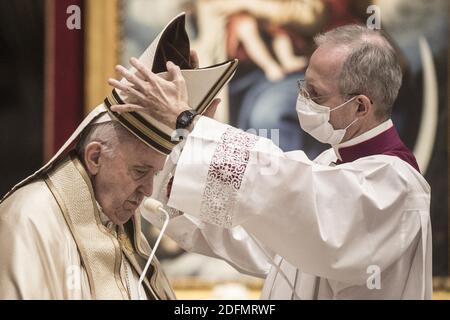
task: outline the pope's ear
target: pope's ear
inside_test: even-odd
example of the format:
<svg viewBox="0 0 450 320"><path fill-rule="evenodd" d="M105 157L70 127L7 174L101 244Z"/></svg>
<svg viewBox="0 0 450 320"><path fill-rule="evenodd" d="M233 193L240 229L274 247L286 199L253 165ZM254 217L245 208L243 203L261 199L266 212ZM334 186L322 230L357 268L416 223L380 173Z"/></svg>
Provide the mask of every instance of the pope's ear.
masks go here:
<svg viewBox="0 0 450 320"><path fill-rule="evenodd" d="M99 161L101 153L102 147L101 143L96 142L92 142L88 144L87 144L84 151L84 162L89 173L89 174L94 176L98 173L100 165Z"/></svg>

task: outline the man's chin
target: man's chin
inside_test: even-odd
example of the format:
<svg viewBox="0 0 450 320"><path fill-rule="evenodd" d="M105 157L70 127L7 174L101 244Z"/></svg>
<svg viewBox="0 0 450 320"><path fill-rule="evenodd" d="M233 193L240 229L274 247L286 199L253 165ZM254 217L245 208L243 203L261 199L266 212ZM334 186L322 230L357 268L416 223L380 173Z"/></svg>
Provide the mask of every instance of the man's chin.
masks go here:
<svg viewBox="0 0 450 320"><path fill-rule="evenodd" d="M125 224L127 222L134 216L135 212L135 210L129 209L124 209L120 212L117 212L115 217L116 221L115 223L121 225Z"/></svg>

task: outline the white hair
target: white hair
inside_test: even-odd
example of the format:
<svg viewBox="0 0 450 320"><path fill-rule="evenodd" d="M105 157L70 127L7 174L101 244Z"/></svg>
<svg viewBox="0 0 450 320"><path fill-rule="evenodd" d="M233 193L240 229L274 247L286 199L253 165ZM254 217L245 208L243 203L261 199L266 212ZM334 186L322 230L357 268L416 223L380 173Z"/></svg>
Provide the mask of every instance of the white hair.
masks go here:
<svg viewBox="0 0 450 320"><path fill-rule="evenodd" d="M97 142L103 145L105 151L113 156L117 146L122 143L133 142L137 139L125 128L117 121L110 121L106 122L97 124L92 124L84 129L78 142L76 148L76 152L79 158L82 159L84 158L84 153L85 149L88 144L93 142Z"/></svg>
<svg viewBox="0 0 450 320"><path fill-rule="evenodd" d="M327 44L347 46L350 51L343 64L339 77L339 87L342 94L347 97L357 94L363 94L368 96L374 103L376 107L375 115L380 118L385 119L391 117L392 109L402 83L402 71L395 51L387 39L380 31L372 30L366 27L358 25L346 25L316 36L314 40L317 46Z"/></svg>

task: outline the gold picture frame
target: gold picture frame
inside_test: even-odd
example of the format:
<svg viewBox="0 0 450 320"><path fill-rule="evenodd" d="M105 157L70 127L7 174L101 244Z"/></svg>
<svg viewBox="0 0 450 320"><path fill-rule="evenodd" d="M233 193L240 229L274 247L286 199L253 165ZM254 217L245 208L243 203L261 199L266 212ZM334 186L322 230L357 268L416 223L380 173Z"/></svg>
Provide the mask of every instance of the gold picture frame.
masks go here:
<svg viewBox="0 0 450 320"><path fill-rule="evenodd" d="M84 113L87 114L104 100L104 98L110 94L111 89L107 83L107 79L115 76L115 66L120 62L121 42L121 16L122 0L85 0L85 47L84 86L85 94Z"/></svg>

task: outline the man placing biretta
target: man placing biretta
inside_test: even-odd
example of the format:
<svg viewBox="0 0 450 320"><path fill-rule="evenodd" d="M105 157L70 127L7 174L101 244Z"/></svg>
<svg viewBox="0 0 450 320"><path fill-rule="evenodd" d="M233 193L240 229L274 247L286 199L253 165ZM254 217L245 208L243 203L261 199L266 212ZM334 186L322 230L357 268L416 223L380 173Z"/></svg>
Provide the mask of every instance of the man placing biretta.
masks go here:
<svg viewBox="0 0 450 320"><path fill-rule="evenodd" d="M134 84L133 88L115 81L110 81L117 89L131 92L132 104L114 106L112 110L125 112L144 110L172 128L184 128L190 132L176 166L168 206L186 213L171 220L169 234L186 249L222 258L240 270L266 279L262 299L432 299L430 199L430 187L420 172L414 156L401 141L391 119L392 108L402 82L402 73L394 50L381 32L350 24L315 37L317 48L311 58L304 79L300 84L296 109L301 127L320 142L330 144L331 148L312 161L301 151L284 153L270 140L252 135L189 111L191 107L186 101L183 77L179 71L174 81L165 81L140 64L139 71L146 76L146 82L122 72ZM187 122L182 121L188 111L194 120Z"/></svg>

